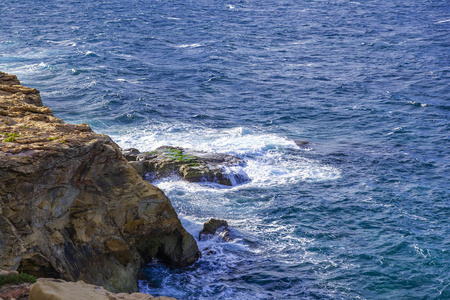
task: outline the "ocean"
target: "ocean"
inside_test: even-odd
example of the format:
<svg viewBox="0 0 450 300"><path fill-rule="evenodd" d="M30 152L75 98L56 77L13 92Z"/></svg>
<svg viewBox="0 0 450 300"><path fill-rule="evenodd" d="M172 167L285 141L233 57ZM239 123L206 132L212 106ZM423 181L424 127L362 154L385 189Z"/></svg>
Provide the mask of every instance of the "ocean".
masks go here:
<svg viewBox="0 0 450 300"><path fill-rule="evenodd" d="M72 0L3 0L0 5L0 70L17 75L24 85L39 89L45 105L51 107L55 115L70 123L88 123L96 132L108 134L123 148L134 147L147 152L165 144L239 156L248 162L241 170L249 175L250 182L229 187L213 184L187 183L175 177L154 181L170 198L185 228L197 238L204 222L213 217L228 220L232 241L226 242L217 237L197 243L204 256L190 268L171 269L156 261L144 268L146 279L139 282L141 292L185 299L450 299L450 2L446 0L349 1L345 0L252 0L209 1L107 0L92 1ZM309 141L298 147L299 141Z"/></svg>

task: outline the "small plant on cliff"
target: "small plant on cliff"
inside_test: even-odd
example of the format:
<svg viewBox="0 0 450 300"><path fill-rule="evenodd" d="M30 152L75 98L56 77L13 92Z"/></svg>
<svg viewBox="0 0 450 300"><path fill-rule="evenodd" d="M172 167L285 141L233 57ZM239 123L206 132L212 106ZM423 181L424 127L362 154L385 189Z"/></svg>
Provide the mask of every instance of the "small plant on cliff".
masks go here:
<svg viewBox="0 0 450 300"><path fill-rule="evenodd" d="M12 142L16 141L15 137L20 137L20 135L19 135L15 132L13 133L2 133L2 135L5 135L9 137L5 139L4 138L3 142Z"/></svg>
<svg viewBox="0 0 450 300"><path fill-rule="evenodd" d="M36 277L33 276L25 273L21 273L19 274L15 274L1 275L0 278L0 286L7 284L11 284L28 283L32 283L36 282Z"/></svg>
<svg viewBox="0 0 450 300"><path fill-rule="evenodd" d="M47 139L47 140L52 141L56 140L59 138L57 137L50 137L48 138Z"/></svg>

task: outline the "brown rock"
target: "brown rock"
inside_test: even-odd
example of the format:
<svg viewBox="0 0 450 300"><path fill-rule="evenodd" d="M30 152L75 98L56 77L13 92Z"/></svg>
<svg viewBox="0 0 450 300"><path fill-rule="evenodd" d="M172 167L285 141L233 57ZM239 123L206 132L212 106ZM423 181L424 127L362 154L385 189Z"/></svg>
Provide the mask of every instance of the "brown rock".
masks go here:
<svg viewBox="0 0 450 300"><path fill-rule="evenodd" d="M9 74L1 72L0 73L0 84L5 85L20 85L20 81L18 80L16 75Z"/></svg>
<svg viewBox="0 0 450 300"><path fill-rule="evenodd" d="M37 100L39 93L16 84L12 85L0 85L0 268L22 271L40 277L53 277L73 281L82 280L89 283L100 285L111 291L136 291L137 274L141 266L158 255L174 266L187 266L196 261L200 254L194 239L182 226L169 200L161 190L143 180L124 158L116 144L106 135L94 133L87 124L74 125L65 123L54 115L48 107L40 106ZM0 82L16 82L13 76L0 72Z"/></svg>
<svg viewBox="0 0 450 300"><path fill-rule="evenodd" d="M226 168L236 166L241 166L245 164L245 161L235 156L218 153L211 153L178 147L162 146L151 152L140 153L137 149L132 148L123 150L122 153L132 167L142 176L147 176L147 179L154 180L170 176L175 174L190 182L212 182L230 186L245 182L250 180L244 172L239 173L231 171Z"/></svg>
<svg viewBox="0 0 450 300"><path fill-rule="evenodd" d="M103 287L87 284L82 281L74 282L67 282L63 280L42 278L37 280L37 281L31 288L29 295L29 300L69 300L67 299L76 300L175 300L175 298L167 297L154 297L148 294L136 293L129 294L123 293L115 294L104 289Z"/></svg>
<svg viewBox="0 0 450 300"><path fill-rule="evenodd" d="M199 236L199 240L202 240L208 237L213 235L218 231L220 236L221 236L224 241L230 241L231 239L229 235L230 232L227 221L218 219L211 218L209 221L205 222L202 231L200 231Z"/></svg>

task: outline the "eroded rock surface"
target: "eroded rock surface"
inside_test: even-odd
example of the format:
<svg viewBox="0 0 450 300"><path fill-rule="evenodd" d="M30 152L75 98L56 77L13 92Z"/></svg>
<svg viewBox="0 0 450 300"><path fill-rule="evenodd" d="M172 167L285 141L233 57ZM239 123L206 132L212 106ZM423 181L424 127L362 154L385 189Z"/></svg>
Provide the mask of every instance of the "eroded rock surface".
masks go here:
<svg viewBox="0 0 450 300"><path fill-rule="evenodd" d="M142 176L147 175L147 178L151 180L159 179L173 175L178 175L190 182L212 182L224 185L231 186L239 184L250 180L246 173L237 167L245 165L245 161L235 156L217 153L212 153L177 147L164 146L156 149L155 151L142 153L138 150L133 148L122 150L125 157L129 162L137 171Z"/></svg>
<svg viewBox="0 0 450 300"><path fill-rule="evenodd" d="M0 72L0 268L21 271L40 277L51 277L74 281L80 280L102 286L111 291L136 291L137 274L141 266L156 256L162 257L170 264L176 266L187 266L196 261L200 254L195 240L182 226L169 200L162 191L142 179L123 157L118 146L106 135L94 133L87 124L74 125L65 123L54 116L50 108L43 106L38 90L22 87L16 77Z"/></svg>
<svg viewBox="0 0 450 300"><path fill-rule="evenodd" d="M29 299L32 300L78 300L175 300L175 298L167 297L154 297L148 294L136 293L129 294L123 293L112 293L104 289L103 287L87 284L82 281L74 282L68 282L58 279L38 279L36 283L31 288L29 295Z"/></svg>

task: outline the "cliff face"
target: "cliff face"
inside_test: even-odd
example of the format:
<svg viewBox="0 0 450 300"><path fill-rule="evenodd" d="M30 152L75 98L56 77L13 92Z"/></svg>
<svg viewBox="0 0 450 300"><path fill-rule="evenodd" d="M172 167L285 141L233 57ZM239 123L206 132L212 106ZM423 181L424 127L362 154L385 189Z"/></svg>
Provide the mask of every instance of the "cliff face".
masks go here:
<svg viewBox="0 0 450 300"><path fill-rule="evenodd" d="M43 277L54 277L72 281L82 280L88 283L99 285L113 291L136 291L136 277L141 266L155 256L160 256L173 266L184 266L192 264L200 255L195 240L182 226L169 200L162 191L142 179L123 157L117 145L106 135L96 134L85 124L78 125L66 124L61 119L54 117L50 108L43 106L37 90L23 87L15 76L0 72L0 268L21 271Z"/></svg>

